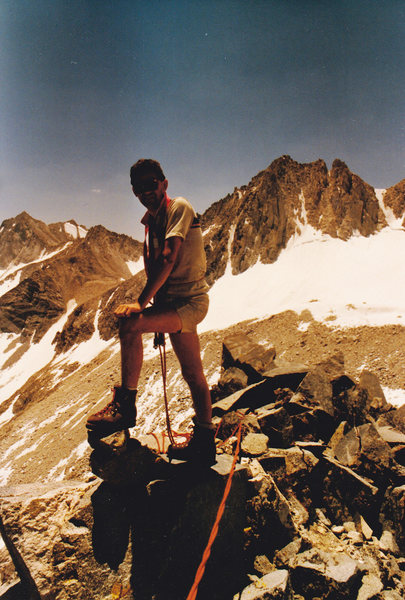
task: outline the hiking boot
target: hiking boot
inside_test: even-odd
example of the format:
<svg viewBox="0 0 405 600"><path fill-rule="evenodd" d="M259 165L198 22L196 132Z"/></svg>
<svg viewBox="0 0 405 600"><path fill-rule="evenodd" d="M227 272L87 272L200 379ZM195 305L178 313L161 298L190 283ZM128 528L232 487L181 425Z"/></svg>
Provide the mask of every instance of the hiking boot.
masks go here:
<svg viewBox="0 0 405 600"><path fill-rule="evenodd" d="M176 445L170 445L166 454L171 462L172 459L191 462L200 465L209 466L213 465L216 461L215 429L203 426L195 422L193 433L188 443Z"/></svg>
<svg viewBox="0 0 405 600"><path fill-rule="evenodd" d="M137 390L129 390L124 387L115 386L113 399L101 410L94 414L89 416L87 420L86 426L89 431L93 432L101 437L105 437L115 432L127 429L135 426L136 420L136 410L135 403Z"/></svg>

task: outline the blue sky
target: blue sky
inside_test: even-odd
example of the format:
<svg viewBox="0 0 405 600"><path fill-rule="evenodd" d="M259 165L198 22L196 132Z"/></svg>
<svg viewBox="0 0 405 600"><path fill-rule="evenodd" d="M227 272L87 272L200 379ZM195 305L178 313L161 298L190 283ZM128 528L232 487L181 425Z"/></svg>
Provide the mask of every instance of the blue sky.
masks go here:
<svg viewBox="0 0 405 600"><path fill-rule="evenodd" d="M405 177L405 3L401 0L315 0L110 0L0 0L0 221L24 210L47 223L73 218L88 227L100 223L113 230L141 238L142 232L138 222L143 212L129 188L129 166L142 156L160 159L169 181L169 194L187 196L199 212L244 183L284 153L301 163L323 158L329 166L337 156L373 187L390 187Z"/></svg>

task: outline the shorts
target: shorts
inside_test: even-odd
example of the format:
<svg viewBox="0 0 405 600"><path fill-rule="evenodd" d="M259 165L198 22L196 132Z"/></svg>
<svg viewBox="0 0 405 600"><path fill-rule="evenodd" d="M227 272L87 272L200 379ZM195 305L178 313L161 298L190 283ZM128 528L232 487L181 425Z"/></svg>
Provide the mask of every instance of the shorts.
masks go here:
<svg viewBox="0 0 405 600"><path fill-rule="evenodd" d="M182 322L182 326L180 333L197 332L197 326L205 317L208 311L209 303L209 298L207 292L199 295L190 297L180 297L166 298L162 299L158 302L157 306L176 310Z"/></svg>

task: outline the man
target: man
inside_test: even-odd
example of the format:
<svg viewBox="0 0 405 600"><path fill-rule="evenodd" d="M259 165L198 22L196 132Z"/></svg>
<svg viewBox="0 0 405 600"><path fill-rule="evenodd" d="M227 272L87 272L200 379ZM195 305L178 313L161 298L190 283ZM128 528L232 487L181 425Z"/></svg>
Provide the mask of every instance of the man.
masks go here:
<svg viewBox="0 0 405 600"><path fill-rule="evenodd" d="M201 229L197 215L188 201L183 198L170 199L166 193L168 182L159 163L152 159L141 159L130 168L132 190L147 210L142 222L148 231L144 249L144 258L147 282L139 298L132 303L119 305L114 312L119 318L119 331L121 347L121 387L116 387L113 399L105 408L88 418L87 425L88 429L101 437L135 425L136 417L135 399L143 358L142 334L150 332L169 333L173 348L181 365L182 374L190 389L195 411L193 436L186 447L169 446L168 457L211 464L215 463L215 446L210 393L203 371L196 325L206 316L208 308L207 285L205 279L206 262ZM153 306L148 305L154 299Z"/></svg>

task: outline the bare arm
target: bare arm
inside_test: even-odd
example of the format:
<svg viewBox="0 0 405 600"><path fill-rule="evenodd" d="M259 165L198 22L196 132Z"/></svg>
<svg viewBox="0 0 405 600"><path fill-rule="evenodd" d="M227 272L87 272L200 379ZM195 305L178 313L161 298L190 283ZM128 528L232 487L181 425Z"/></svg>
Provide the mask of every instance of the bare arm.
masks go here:
<svg viewBox="0 0 405 600"><path fill-rule="evenodd" d="M164 249L158 258L153 268L149 269L147 282L136 303L119 305L114 312L118 317L129 316L133 313L141 312L164 284L172 271L178 255L181 245L183 241L181 237L171 237L165 241Z"/></svg>

